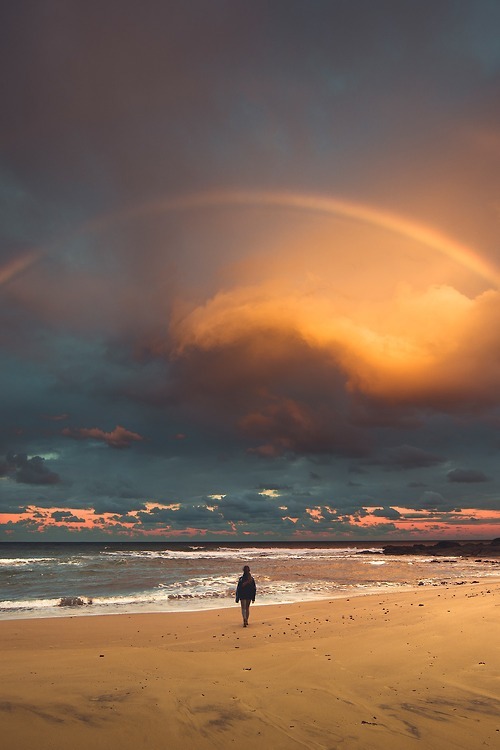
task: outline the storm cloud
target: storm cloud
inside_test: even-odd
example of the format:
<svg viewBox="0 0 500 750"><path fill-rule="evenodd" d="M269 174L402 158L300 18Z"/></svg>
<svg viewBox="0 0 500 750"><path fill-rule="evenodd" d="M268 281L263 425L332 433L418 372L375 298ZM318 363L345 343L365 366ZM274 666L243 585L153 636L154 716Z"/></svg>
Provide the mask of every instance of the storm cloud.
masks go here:
<svg viewBox="0 0 500 750"><path fill-rule="evenodd" d="M0 8L1 61L2 155L0 166L0 320L2 419L0 426L2 538L115 538L356 538L464 534L491 535L500 519L497 434L500 417L500 262L498 243L498 177L500 173L498 5L484 0L475 3L317 0L313 5L295 0L170 3L108 0L97 12L92 4L20 1Z"/></svg>
<svg viewBox="0 0 500 750"><path fill-rule="evenodd" d="M16 483L38 485L51 485L60 483L60 478L58 474L50 470L47 465L44 458L38 456L34 456L30 458L25 454L20 454L8 453L4 461L0 461L0 477L12 478Z"/></svg>

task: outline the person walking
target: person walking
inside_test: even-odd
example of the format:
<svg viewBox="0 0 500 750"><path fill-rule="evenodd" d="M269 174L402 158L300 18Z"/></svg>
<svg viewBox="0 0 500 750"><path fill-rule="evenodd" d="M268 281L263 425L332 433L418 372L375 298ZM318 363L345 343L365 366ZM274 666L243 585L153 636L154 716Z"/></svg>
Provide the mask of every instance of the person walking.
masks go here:
<svg viewBox="0 0 500 750"><path fill-rule="evenodd" d="M249 565L245 565L243 569L243 575L239 578L236 591L236 603L241 602L241 607L243 622L243 627L247 627L248 623L250 604L251 602L255 602L256 590L255 580L251 574Z"/></svg>

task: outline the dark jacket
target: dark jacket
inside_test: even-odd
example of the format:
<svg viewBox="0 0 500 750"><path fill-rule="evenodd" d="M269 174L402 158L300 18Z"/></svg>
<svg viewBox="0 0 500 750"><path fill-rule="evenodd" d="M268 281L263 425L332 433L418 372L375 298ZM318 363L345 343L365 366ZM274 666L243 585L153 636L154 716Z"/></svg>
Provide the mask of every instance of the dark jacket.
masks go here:
<svg viewBox="0 0 500 750"><path fill-rule="evenodd" d="M243 576L241 576L238 582L236 593L236 602L239 602L240 599L249 600L255 601L256 591L256 585L253 577L246 578Z"/></svg>

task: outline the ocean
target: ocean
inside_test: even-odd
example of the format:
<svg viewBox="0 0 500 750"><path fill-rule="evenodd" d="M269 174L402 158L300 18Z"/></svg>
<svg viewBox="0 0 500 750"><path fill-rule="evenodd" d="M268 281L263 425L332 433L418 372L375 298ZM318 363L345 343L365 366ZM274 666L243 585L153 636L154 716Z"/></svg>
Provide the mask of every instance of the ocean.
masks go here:
<svg viewBox="0 0 500 750"><path fill-rule="evenodd" d="M500 574L498 565L470 558L421 556L390 556L383 553L384 543L299 543L148 543L1 543L0 548L0 619L6 619L146 612L170 612L234 606L235 587L244 564L249 564L257 584L257 603L261 605L317 599L348 597L381 590L385 591L422 585L450 585Z"/></svg>

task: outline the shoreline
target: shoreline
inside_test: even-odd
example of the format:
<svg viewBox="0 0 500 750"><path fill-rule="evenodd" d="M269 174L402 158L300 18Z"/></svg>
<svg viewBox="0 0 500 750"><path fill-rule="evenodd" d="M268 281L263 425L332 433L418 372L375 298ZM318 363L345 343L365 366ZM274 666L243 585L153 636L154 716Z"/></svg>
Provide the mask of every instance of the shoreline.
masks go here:
<svg viewBox="0 0 500 750"><path fill-rule="evenodd" d="M18 612L14 609L0 611L0 622L73 618L142 615L173 615L187 613L200 613L231 609L235 606L234 598L228 598L227 603L223 605L220 600L215 604L202 600L192 609L185 599L186 605L174 609L167 609L172 605L166 602L163 608L158 604L149 610L149 604L132 606L128 610L127 605L114 605L85 602L79 605L56 605L51 608L46 607L46 613L28 609ZM292 606L296 604L308 602L321 602L329 600L343 600L380 594L395 595L425 588L441 588L447 586L477 585L483 583L500 582L500 572L493 572L487 575L463 576L459 579L453 580L415 583L384 584L334 591L327 594L304 596L276 601L262 601L262 595L256 605L260 607L277 606ZM109 611L102 611L107 607ZM113 606L118 608L113 611Z"/></svg>
<svg viewBox="0 0 500 750"><path fill-rule="evenodd" d="M286 604L252 605L249 628L243 629L238 606L200 611L156 613L13 619L0 621L3 678L0 688L0 709L5 747L62 750L69 745L76 750L159 750L164 747L229 748L242 740L278 750L348 748L352 750L405 750L416 746L471 750L497 743L500 736L500 656L497 640L500 599L500 579L424 586L402 591L379 590L375 593Z"/></svg>
<svg viewBox="0 0 500 750"><path fill-rule="evenodd" d="M184 545L162 544L133 546L121 543L114 549L108 545L92 544L84 550L76 543L62 543L56 548L43 542L24 548L16 544L12 550L0 549L0 586L5 601L0 602L0 620L156 612L200 611L231 607L238 567L244 562L250 563L259 583L259 602L268 604L364 595L381 590L403 590L416 585L478 579L489 580L500 574L500 560L450 556L451 548L456 542L443 541L425 545L426 555L416 554L414 543L405 546L412 554L403 556L383 554L387 548L380 543L347 544L327 543L290 547L256 546L225 548L201 545L184 550ZM436 543L447 555L432 555Z"/></svg>

